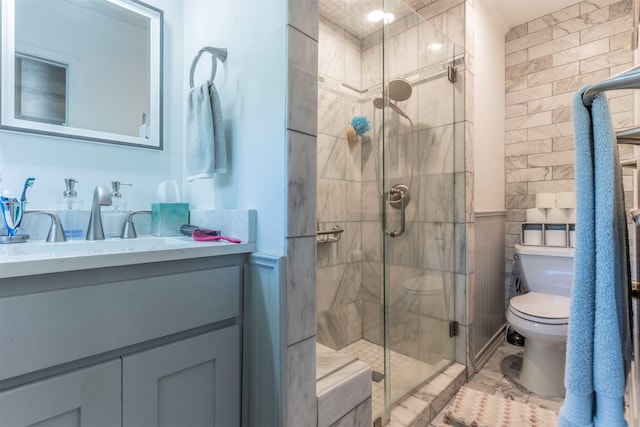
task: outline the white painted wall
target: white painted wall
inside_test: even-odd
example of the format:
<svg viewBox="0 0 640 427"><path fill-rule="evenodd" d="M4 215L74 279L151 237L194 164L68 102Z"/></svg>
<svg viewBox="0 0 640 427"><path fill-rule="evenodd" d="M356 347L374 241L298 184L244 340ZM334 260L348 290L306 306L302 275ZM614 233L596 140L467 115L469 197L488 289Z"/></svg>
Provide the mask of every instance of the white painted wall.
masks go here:
<svg viewBox="0 0 640 427"><path fill-rule="evenodd" d="M110 185L112 179L134 184L132 188L123 187L123 194L127 197L129 209L148 209L155 198L157 185L163 180L172 179L182 182L183 169L182 158L182 123L184 96L185 67L183 63L183 33L182 2L175 0L145 0L148 4L164 10L165 27L164 50L164 151L135 148L20 133L0 131L0 169L4 182L4 188L9 188L15 194L20 192L25 179L30 176L36 177L35 185L28 192L29 209L55 209L55 199L61 197L64 190L64 178L78 178L77 192L85 201L85 208L89 208L95 185Z"/></svg>
<svg viewBox="0 0 640 427"><path fill-rule="evenodd" d="M225 125L229 163L227 173L210 180L195 181L186 185L191 208L200 209L258 209L258 251L275 255L283 255L286 230L286 120L287 58L286 53L287 3L283 0L184 0L184 23L185 31L184 48L185 78L181 83L186 97L188 93L188 71L194 57L203 46L223 47L228 49L228 60L223 64L219 63L214 82L219 93ZM198 64L194 81L195 86L210 78L210 56L204 53Z"/></svg>
<svg viewBox="0 0 640 427"><path fill-rule="evenodd" d="M505 188L504 155L505 133L505 38L507 29L492 5L488 1L481 0L476 3L475 18L475 57L474 70L475 74L474 97L475 106L473 119L474 125L474 166L475 170L474 201L476 211L504 210L505 206L504 200Z"/></svg>
<svg viewBox="0 0 640 427"><path fill-rule="evenodd" d="M76 178L79 182L76 188L88 209L95 185L108 185L113 180L132 183L133 187L122 187L130 209L148 209L156 199L156 187L162 180L176 179L184 190L183 195L193 209L258 209L258 251L277 255L283 254L286 229L286 111L287 71L286 40L287 4L284 0L148 0L149 4L164 10L165 27L164 40L164 151L159 151L0 131L0 172L4 180L4 186L19 194L27 176L36 177L36 184L28 192L29 209L55 209L55 199L61 197L64 187L64 178ZM186 184L184 174L184 106L188 91L188 74L192 59L205 44L229 49L228 62L219 65L215 81L221 100L226 132L229 162L228 172L213 179ZM195 77L196 84L207 79L210 73L210 56L204 55L201 59Z"/></svg>

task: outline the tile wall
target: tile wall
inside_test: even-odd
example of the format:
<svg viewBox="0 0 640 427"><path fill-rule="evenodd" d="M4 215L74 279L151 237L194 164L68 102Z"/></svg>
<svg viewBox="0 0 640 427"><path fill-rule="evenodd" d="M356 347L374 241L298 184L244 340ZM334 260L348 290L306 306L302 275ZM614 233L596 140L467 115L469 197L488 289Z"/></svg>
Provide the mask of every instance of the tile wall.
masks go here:
<svg viewBox="0 0 640 427"><path fill-rule="evenodd" d="M276 372L282 367L282 379L283 395L281 425L289 427L317 426L316 367L315 351L316 347L316 274L315 270L316 248L315 234L316 188L315 175L317 148L317 126L318 38L318 0L287 0L288 20L286 32L288 62L287 75L287 188L287 206L285 251L286 255L285 282L280 294L280 302L284 307L282 317L284 321L282 347L285 353L278 365L273 367Z"/></svg>
<svg viewBox="0 0 640 427"><path fill-rule="evenodd" d="M535 207L535 194L543 192L574 192L574 148L571 104L576 91L586 85L596 83L633 66L633 55L630 47L632 24L632 1L585 1L510 29L506 36L506 139L505 155L507 224L506 233L506 273L507 299L514 295L511 276L514 245L520 241L520 224L526 220L525 209ZM614 127L620 129L633 126L634 101L631 89L608 92ZM624 173L625 198L627 206L631 206L633 183L632 173L625 168ZM629 146L619 146L620 159L633 157L633 149Z"/></svg>
<svg viewBox="0 0 640 427"><path fill-rule="evenodd" d="M319 229L326 230L338 226L344 230L338 242L317 244L317 333L319 342L332 348L339 349L361 338L362 332L362 320L357 304L361 281L361 261L362 257L361 236L361 161L362 143L349 144L346 137L346 128L354 115L361 115L360 93L361 81L361 63L360 42L354 36L322 18L320 24L319 55L318 122L317 187L318 200L317 211Z"/></svg>

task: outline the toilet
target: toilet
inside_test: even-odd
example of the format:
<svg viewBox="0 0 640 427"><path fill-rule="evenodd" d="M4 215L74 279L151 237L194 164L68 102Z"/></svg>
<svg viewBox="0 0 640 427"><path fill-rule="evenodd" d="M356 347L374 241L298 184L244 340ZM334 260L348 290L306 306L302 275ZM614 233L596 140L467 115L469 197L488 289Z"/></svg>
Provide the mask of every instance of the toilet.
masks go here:
<svg viewBox="0 0 640 427"><path fill-rule="evenodd" d="M564 372L571 290L573 277L574 248L515 245L515 251L520 274L528 293L511 298L506 316L509 326L525 338L523 361L519 377L519 383L531 391L542 396L564 396Z"/></svg>

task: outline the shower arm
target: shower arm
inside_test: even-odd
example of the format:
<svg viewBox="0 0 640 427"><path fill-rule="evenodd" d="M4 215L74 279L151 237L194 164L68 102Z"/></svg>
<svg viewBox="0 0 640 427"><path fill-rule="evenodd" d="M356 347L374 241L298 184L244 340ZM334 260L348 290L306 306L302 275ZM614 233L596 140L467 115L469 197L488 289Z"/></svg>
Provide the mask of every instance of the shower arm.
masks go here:
<svg viewBox="0 0 640 427"><path fill-rule="evenodd" d="M405 199L405 193L399 189L393 188L389 190L389 195L394 196L400 196L400 217L401 222L400 227L400 231L390 231L389 236L393 238L401 236L405 231L406 226L405 213L406 212L405 207L406 206Z"/></svg>

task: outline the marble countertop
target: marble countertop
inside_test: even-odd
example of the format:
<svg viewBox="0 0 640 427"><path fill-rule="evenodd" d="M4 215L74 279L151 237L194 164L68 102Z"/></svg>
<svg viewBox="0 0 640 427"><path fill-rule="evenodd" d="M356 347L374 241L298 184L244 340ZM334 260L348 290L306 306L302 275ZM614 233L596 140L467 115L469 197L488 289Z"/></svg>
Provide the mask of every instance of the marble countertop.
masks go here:
<svg viewBox="0 0 640 427"><path fill-rule="evenodd" d="M162 237L145 236L134 239L110 239L99 241L70 241L59 243L48 243L41 241L0 245L0 279L7 278L81 270L198 258L255 252L255 242L244 242L237 244L225 242L196 242L188 236Z"/></svg>

